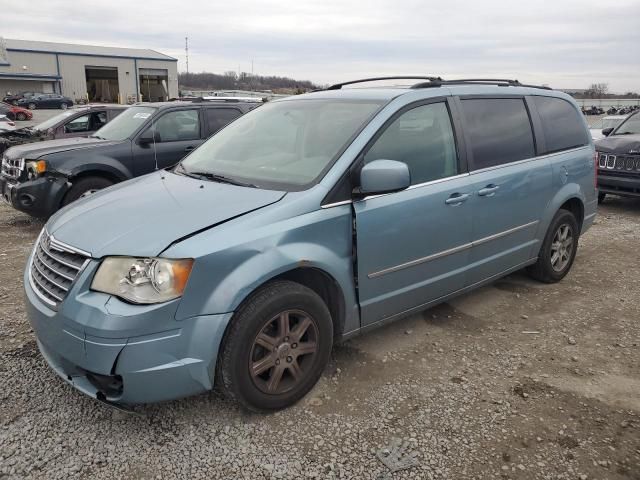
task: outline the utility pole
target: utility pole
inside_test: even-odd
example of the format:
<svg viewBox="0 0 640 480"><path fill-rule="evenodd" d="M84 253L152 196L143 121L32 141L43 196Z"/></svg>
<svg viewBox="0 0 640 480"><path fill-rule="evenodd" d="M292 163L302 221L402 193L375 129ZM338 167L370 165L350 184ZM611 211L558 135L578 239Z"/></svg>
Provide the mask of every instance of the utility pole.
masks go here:
<svg viewBox="0 0 640 480"><path fill-rule="evenodd" d="M186 36L185 39L185 47L186 65L186 70L187 76L189 73L189 65L188 40L188 36Z"/></svg>

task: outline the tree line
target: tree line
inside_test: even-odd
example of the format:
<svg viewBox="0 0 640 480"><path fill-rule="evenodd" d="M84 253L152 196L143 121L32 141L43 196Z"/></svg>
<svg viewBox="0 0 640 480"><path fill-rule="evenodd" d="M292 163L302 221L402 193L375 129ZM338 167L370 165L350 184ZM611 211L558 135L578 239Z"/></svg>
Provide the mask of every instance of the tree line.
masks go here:
<svg viewBox="0 0 640 480"><path fill-rule="evenodd" d="M318 86L307 80L298 80L287 77L255 75L245 72L238 74L233 71L229 71L222 74L211 73L207 72L195 73L188 73L184 72L178 74L178 79L181 90L271 90L278 94L278 91L285 90L289 93L301 93L318 88Z"/></svg>
<svg viewBox="0 0 640 480"><path fill-rule="evenodd" d="M583 92L576 92L572 94L575 98L583 99L592 98L630 98L634 99L636 98L640 98L640 94L630 91L623 94L615 94L609 93L609 88L607 83L592 83L590 87Z"/></svg>

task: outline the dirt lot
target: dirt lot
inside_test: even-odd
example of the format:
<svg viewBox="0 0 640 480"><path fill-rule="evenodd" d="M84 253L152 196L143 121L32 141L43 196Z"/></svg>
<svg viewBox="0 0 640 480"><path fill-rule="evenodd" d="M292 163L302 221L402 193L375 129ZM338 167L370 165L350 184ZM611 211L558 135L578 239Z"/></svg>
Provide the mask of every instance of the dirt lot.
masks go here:
<svg viewBox="0 0 640 480"><path fill-rule="evenodd" d="M332 362L316 389L296 407L270 416L247 414L214 393L160 405L138 407L139 416L120 413L74 391L50 371L39 354L25 315L21 293L23 265L41 224L0 205L0 478L312 478L543 479L640 479L640 201L611 197L600 210L596 225L582 238L574 270L558 285L541 285L518 273L481 290L335 347ZM406 453L416 453L419 465L392 475L375 456L376 449L390 444L394 437L407 442Z"/></svg>

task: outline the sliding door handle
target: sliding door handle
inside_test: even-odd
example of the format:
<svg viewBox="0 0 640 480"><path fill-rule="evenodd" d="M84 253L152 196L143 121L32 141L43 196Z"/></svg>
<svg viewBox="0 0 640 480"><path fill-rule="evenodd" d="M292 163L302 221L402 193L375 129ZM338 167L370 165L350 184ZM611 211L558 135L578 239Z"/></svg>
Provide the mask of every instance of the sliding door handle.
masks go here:
<svg viewBox="0 0 640 480"><path fill-rule="evenodd" d="M483 188L478 191L478 195L481 196L492 196L499 188L499 186L491 184Z"/></svg>
<svg viewBox="0 0 640 480"><path fill-rule="evenodd" d="M469 194L463 193L454 193L444 202L448 205L454 205L452 206L458 205L466 201L470 196Z"/></svg>

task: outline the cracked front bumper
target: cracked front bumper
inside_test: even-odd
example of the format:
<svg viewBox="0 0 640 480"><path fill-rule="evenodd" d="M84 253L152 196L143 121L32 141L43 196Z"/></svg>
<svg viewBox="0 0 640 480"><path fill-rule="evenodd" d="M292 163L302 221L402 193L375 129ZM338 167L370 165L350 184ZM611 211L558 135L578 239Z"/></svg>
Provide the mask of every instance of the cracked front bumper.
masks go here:
<svg viewBox="0 0 640 480"><path fill-rule="evenodd" d="M130 305L109 296L95 292L77 293L92 275L85 270L56 312L52 310L38 298L25 277L25 286L27 315L35 333L40 351L51 368L62 378L77 389L92 397L123 404L151 403L189 396L211 390L213 386L216 358L225 328L232 314L206 315L176 320L175 315L178 301L149 306Z"/></svg>

